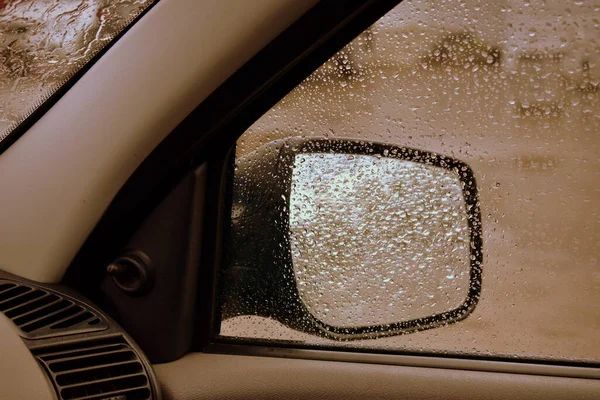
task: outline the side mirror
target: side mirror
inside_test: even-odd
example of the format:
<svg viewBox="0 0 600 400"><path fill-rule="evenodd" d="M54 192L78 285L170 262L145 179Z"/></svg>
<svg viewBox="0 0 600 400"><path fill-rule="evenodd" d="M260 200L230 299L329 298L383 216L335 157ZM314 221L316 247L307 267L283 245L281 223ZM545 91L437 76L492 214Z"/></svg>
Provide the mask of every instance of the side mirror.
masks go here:
<svg viewBox="0 0 600 400"><path fill-rule="evenodd" d="M290 138L272 142L237 160L233 181L231 223L222 299L222 319L240 315L255 315L272 318L293 329L339 340L361 339L395 335L437 327L465 319L474 309L480 296L482 255L481 222L476 185L472 171L466 164L448 157L424 151L365 141L317 138Z"/></svg>

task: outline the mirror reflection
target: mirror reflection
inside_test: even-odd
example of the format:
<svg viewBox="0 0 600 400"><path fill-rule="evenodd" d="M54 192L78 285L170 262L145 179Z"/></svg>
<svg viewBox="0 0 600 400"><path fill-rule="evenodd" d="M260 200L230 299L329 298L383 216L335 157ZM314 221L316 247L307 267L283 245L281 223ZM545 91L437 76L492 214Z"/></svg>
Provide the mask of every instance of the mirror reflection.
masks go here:
<svg viewBox="0 0 600 400"><path fill-rule="evenodd" d="M468 296L470 260L468 219L460 181L455 172L434 166L400 159L361 155L316 153L295 155L290 198L290 234L293 265L300 296L308 309L320 322L339 327L353 327L386 324L426 317L449 311L461 305Z"/></svg>

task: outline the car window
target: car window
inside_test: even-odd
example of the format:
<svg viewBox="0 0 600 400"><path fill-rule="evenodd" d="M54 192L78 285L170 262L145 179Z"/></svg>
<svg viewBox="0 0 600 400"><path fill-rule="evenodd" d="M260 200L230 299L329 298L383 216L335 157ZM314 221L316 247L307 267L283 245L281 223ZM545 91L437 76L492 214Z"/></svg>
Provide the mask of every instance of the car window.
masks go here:
<svg viewBox="0 0 600 400"><path fill-rule="evenodd" d="M231 252L222 282L224 302L220 333L223 338L347 348L367 348L401 352L442 353L598 362L600 318L600 218L598 212L600 168L600 22L600 2L524 1L433 1L405 0L325 63L257 121L238 139L233 183ZM366 326L437 315L457 307L479 281L474 301L463 314L440 319L398 334L355 337L318 334L315 320L338 326ZM278 247L290 247L292 277L275 283L295 286L309 317L298 320L283 295L268 304L275 288L257 285L253 268L271 274L269 265L280 261L268 241L279 238ZM277 193L286 203L285 221L277 221L264 193ZM473 279L474 235L481 228L481 280ZM270 167L292 150L289 180ZM477 201L471 204L465 188L472 180L462 178L470 170L477 188ZM390 151L427 152L427 157L402 155L402 163L390 162ZM253 235L239 235L235 224L244 218L254 223ZM284 224L288 239L270 233L272 223ZM244 295L256 305L227 309ZM458 163L449 169L440 168L439 158ZM282 193L276 187L288 184L291 191ZM321 150L330 143L338 149Z"/></svg>
<svg viewBox="0 0 600 400"><path fill-rule="evenodd" d="M0 0L0 104L0 143L7 138L14 129L27 118L76 73L83 67L119 33L153 2L152 0L121 0L117 1L95 0L65 0L61 1L41 0Z"/></svg>

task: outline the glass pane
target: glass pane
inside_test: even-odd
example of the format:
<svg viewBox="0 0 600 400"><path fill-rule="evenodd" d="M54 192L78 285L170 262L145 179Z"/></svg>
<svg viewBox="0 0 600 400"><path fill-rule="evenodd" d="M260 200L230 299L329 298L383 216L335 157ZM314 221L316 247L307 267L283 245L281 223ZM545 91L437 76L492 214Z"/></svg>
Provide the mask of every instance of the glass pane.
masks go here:
<svg viewBox="0 0 600 400"><path fill-rule="evenodd" d="M65 83L124 28L134 20L153 0L148 0L9 0L0 2L0 104L0 142L4 139L41 104Z"/></svg>
<svg viewBox="0 0 600 400"><path fill-rule="evenodd" d="M297 344L371 348L415 352L437 352L598 362L600 358L600 265L600 218L598 213L600 170L600 2L547 1L451 1L406 0L368 29L290 93L240 137L237 144L237 162L274 140L289 137L354 138L425 150L453 157L470 165L478 183L483 235L483 283L478 305L463 321L404 335L364 340L338 341L307 332L280 319L246 314L222 320L220 334L226 337L254 338L262 341L293 341ZM394 173L369 191L351 196L340 182L349 173L363 185L367 175L387 176L379 170L362 174L351 171L362 161L339 159L307 159L298 172L293 201L303 211L290 210L291 246L300 253L294 262L296 285L309 273L325 274L318 285L298 285L304 297L325 296L328 301L303 300L312 312L339 325L349 317L364 324L391 319L431 303L416 286L403 288L413 294L372 308L376 296L388 298L408 280L403 270L405 254L381 253L389 262L378 277L368 273L370 259L356 248L374 236L366 229L355 236L346 218L352 213L372 213L372 224L396 231L389 239L378 237L383 246L407 230L404 222L386 223L384 214L397 212L393 200L384 201L388 187L399 179L406 185L414 175L414 187L422 189L427 180L419 177L427 169L407 170L382 163L371 168L394 168ZM346 262L363 258L365 279L356 284L369 286L373 296L366 302L352 296L352 279L343 276ZM313 247L314 235L324 235L323 229L332 230L325 249ZM334 241L342 235L358 237L337 249ZM319 268L319 260L326 258L341 269ZM401 275L391 284L378 286L393 272ZM233 189L238 193L258 183L242 182ZM381 205L387 210L381 215L364 207ZM423 207L441 207L423 198ZM460 278L461 269L447 273ZM455 283L459 291L465 289L460 280ZM401 304L412 296L415 304ZM302 215L315 215L308 223ZM451 244L439 242L440 249ZM438 270L441 279L446 270ZM311 200L302 199L308 192Z"/></svg>

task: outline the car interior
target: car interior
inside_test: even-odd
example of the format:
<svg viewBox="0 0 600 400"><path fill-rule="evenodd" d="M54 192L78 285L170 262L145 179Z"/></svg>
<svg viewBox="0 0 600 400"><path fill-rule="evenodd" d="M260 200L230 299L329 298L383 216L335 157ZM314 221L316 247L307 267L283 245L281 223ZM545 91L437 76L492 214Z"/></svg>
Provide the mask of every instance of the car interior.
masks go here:
<svg viewBox="0 0 600 400"><path fill-rule="evenodd" d="M600 293L598 193L600 102L593 51L598 52L600 4L524 5L513 1L365 0L173 0L108 2L93 10L93 0L75 4L101 19L116 11L119 28L96 34L96 50L69 64L74 70L51 85L20 91L33 99L0 142L0 399L179 400L206 399L600 399L600 309L594 301ZM524 43L542 44L561 56L518 53L510 39L494 46L474 29L464 34L437 14L492 27L499 15L516 20L489 35L523 30ZM13 67L3 47L13 51L20 42L1 28L23 7L53 10L53 1L0 2L0 62ZM581 84L556 83L568 100L554 103L553 68L568 63L571 40L589 51L573 62ZM523 88L539 73L548 78L535 87L547 97L502 97L502 111L486 106L511 86ZM549 245L519 265L515 254L532 254L511 242L516 227ZM564 45L544 44L542 28L532 29L524 9L548 11L551 36ZM9 117L8 82L17 86L33 71L0 79L0 119ZM513 214L497 205L523 188L537 194L521 196ZM564 125L580 124L564 136L529 137ZM364 100L382 90L399 108L385 111L383 100ZM445 28L435 38L423 30L428 17ZM483 119L464 122L461 104L481 112ZM551 30L560 25L576 26L574 39ZM443 110L429 120L423 116L429 104ZM506 161L488 150L505 146ZM547 155L554 144L564 152L553 158ZM386 50L393 61L377 59L375 53ZM498 179L500 162L513 168ZM414 18L409 30L396 27ZM413 50L414 37L426 40ZM402 43L389 52L389 40ZM419 128L408 127L414 114ZM406 86L386 86L394 79ZM31 78L40 82L52 73ZM538 201L540 209L524 208ZM348 124L357 134L341 129Z"/></svg>

